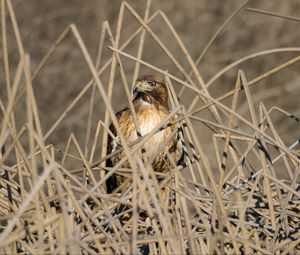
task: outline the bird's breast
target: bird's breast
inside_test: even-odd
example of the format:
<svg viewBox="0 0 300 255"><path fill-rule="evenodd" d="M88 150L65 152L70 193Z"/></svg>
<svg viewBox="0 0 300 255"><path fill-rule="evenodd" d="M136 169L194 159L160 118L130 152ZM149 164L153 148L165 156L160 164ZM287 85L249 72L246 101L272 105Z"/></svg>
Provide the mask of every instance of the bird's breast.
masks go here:
<svg viewBox="0 0 300 255"><path fill-rule="evenodd" d="M166 112L156 110L154 107L149 107L137 113L137 121L139 126L139 130L142 136L149 134L154 129L168 116ZM144 147L149 157L155 156L162 148L170 136L171 132L171 128L167 128L156 133L145 143ZM135 141L138 137L137 133L134 127L134 131L131 137L131 142Z"/></svg>

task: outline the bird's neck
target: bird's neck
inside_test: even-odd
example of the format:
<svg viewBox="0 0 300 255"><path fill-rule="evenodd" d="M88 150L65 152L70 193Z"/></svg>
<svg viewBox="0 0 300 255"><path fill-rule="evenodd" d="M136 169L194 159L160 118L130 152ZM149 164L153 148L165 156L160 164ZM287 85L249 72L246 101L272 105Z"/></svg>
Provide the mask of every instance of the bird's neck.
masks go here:
<svg viewBox="0 0 300 255"><path fill-rule="evenodd" d="M162 98L159 94L155 95L150 94L152 93L138 92L133 101L136 104L140 106L152 105L153 106L157 108L163 107L164 108L169 111L168 100L167 98Z"/></svg>

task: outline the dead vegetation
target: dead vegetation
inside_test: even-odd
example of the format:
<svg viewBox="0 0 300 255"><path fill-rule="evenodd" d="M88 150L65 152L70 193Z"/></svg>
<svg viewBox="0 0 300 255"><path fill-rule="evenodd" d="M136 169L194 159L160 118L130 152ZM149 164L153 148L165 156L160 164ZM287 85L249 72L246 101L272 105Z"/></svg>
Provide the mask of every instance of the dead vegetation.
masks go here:
<svg viewBox="0 0 300 255"><path fill-rule="evenodd" d="M11 0L1 0L1 12L3 63L7 98L0 95L1 122L0 131L0 144L2 151L0 162L1 175L0 198L0 251L4 254L20 253L35 254L78 254L109 253L126 254L186 254L238 253L295 254L300 250L299 119L291 113L276 106L267 109L263 101L254 100L251 90L274 75L286 72L300 60L296 47L265 50L237 60L216 73L208 81L204 80L197 66L222 29L218 30L197 61L193 60L188 50L165 14L159 10L150 11L151 0L147 1L144 16L140 16L128 2L121 2L115 34L107 21L102 24L96 61L91 56L76 26L72 23L63 31L37 66L31 69L30 57L24 49ZM105 160L112 155L106 155L107 128L111 120L115 123L113 91L123 89L128 100L130 100L130 84L127 80L126 62L133 63L133 81L143 68L165 75L168 82L172 109L170 116L147 136L141 138L137 147L132 148L132 144L123 146L127 157L131 163L131 170L118 168L122 161L112 169L105 169ZM33 84L61 45L70 37L74 39L90 74L90 79L47 131L42 129L42 121ZM152 171L151 166L143 164L140 149L153 135L172 121L183 129L187 155L184 169L181 165L164 175ZM279 52L294 52L294 56L249 80L242 69L236 72L236 82L232 89L220 95L210 93L210 86L227 72L245 61ZM67 142L62 149L48 142L49 137L57 132L61 123L87 92L90 96L87 102L89 113L85 124L84 143L73 133L67 134ZM150 36L177 70L176 74L162 69L143 59L145 36ZM131 185L125 193L108 195L105 190L105 180L115 171L128 176ZM183 67L182 60L172 53L150 24L159 18L162 25L173 37L172 43L177 44L189 67ZM8 16L10 20L17 44L20 58L15 74L11 73L6 34ZM126 15L130 14L139 26L124 42L120 40ZM105 111L105 117L98 121L96 128L92 128L92 117L96 107L94 99L100 95ZM208 154L199 138L199 132L207 127L211 133L207 139L213 150ZM279 114L291 128L283 132L272 119ZM232 13L224 27L240 12L245 11L246 3ZM135 40L139 41L134 53L128 53L125 48ZM111 56L105 61L103 56L105 49ZM185 104L180 103L183 97L189 97ZM121 84L114 81L116 76L120 76ZM22 114L21 121L14 116ZM104 86L103 75L108 85ZM122 205L124 210L115 210ZM286 132L290 133L286 142ZM266 93L275 93L270 89Z"/></svg>

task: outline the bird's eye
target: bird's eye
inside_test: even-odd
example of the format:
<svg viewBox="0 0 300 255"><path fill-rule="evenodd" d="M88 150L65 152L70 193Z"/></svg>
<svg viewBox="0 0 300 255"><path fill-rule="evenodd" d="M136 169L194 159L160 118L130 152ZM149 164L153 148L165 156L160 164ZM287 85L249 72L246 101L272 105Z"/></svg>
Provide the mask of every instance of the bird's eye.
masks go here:
<svg viewBox="0 0 300 255"><path fill-rule="evenodd" d="M156 86L156 82L154 81L148 81L148 83L151 87L155 87Z"/></svg>

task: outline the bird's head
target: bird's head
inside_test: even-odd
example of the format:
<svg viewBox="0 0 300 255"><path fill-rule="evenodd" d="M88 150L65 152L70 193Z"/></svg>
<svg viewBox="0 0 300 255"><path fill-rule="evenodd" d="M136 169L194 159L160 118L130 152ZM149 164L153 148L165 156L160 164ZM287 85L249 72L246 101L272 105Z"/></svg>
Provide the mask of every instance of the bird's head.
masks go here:
<svg viewBox="0 0 300 255"><path fill-rule="evenodd" d="M160 75L143 75L137 79L133 87L133 93L136 97L142 96L143 98L152 97L148 99L154 100L153 99L158 101L166 106L168 106L168 92L164 77Z"/></svg>

